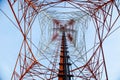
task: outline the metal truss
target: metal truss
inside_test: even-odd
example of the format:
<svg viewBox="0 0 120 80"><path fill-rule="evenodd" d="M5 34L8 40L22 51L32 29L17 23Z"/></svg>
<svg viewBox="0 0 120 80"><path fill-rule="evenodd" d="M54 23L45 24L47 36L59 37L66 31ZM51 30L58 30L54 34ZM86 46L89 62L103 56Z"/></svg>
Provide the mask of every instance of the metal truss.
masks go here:
<svg viewBox="0 0 120 80"><path fill-rule="evenodd" d="M60 58L62 34L64 31L66 34L66 39L69 53L67 54L70 56L69 61L71 64L70 68L69 73L73 75L70 80L108 80L107 66L105 62L104 49L104 41L115 31L119 29L118 20L119 22L119 0L85 0L7 0L9 4L11 10L14 16L14 20L17 26L15 26L19 31L22 35L22 37L23 41L22 41L20 50L15 65L11 79L12 80L64 80L59 77L60 69L60 62L61 58Z"/></svg>

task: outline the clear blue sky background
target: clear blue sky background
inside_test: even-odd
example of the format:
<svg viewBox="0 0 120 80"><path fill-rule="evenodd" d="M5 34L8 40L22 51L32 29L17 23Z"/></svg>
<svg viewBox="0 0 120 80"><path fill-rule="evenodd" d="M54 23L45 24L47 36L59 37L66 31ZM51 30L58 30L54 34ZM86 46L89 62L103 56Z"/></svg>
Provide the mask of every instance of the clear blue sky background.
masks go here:
<svg viewBox="0 0 120 80"><path fill-rule="evenodd" d="M10 80L11 75L13 71L14 67L18 54L22 39L21 40L21 35L20 33L8 19L0 12L0 80ZM120 72L120 30L118 30L110 36L104 43L105 56L106 60L107 67L109 78L109 80L120 80L120 74L119 76ZM10 16L11 20L13 17L9 8L8 4L5 2L1 0L0 1L0 7L6 14Z"/></svg>

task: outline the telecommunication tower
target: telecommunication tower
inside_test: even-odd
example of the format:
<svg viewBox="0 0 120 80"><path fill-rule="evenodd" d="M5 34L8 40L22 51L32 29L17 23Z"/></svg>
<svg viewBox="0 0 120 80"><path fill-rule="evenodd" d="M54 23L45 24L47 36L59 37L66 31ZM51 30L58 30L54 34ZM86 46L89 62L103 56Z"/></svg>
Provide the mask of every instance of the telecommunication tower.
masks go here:
<svg viewBox="0 0 120 80"><path fill-rule="evenodd" d="M113 27L118 23L119 17L119 1L111 0L7 0L14 17L13 21L14 20L17 28L22 35L22 37L23 41L22 41L20 50L15 65L11 79L12 80L108 80L108 76L106 63L105 60L103 43L113 32L119 28L120 27Z"/></svg>

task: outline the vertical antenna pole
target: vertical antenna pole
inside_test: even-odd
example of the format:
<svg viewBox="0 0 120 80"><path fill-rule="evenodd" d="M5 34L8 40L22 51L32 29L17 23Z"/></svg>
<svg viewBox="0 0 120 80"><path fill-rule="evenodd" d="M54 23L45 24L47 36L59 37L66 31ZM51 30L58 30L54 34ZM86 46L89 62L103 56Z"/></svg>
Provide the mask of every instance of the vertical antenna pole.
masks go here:
<svg viewBox="0 0 120 80"><path fill-rule="evenodd" d="M71 80L71 77L74 75L70 75L70 68L69 70L70 65L71 65L69 61L68 61L70 57L69 56L67 53L68 53L67 49L68 48L67 45L66 41L67 43L65 33L63 30L62 36L61 45L60 58L59 69L58 80Z"/></svg>

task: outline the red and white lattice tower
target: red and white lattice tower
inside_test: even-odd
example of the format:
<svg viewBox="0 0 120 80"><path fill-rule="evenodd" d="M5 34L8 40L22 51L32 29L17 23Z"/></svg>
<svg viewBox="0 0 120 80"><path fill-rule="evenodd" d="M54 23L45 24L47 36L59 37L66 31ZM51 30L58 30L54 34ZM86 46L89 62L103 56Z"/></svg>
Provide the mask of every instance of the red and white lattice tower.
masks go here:
<svg viewBox="0 0 120 80"><path fill-rule="evenodd" d="M106 66L104 52L104 43L103 43L110 34L119 28L120 27L115 27L119 18L119 1L111 0L7 0L11 10L14 16L14 20L19 31L22 35L22 37L23 41L22 41L20 50L15 65L11 80L108 80L107 68Z"/></svg>

